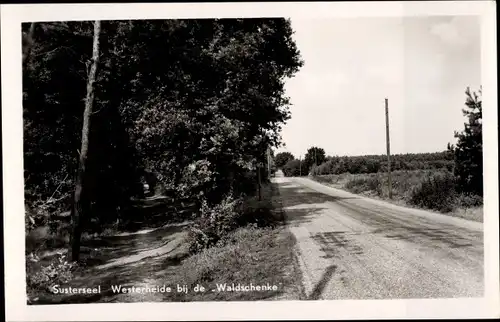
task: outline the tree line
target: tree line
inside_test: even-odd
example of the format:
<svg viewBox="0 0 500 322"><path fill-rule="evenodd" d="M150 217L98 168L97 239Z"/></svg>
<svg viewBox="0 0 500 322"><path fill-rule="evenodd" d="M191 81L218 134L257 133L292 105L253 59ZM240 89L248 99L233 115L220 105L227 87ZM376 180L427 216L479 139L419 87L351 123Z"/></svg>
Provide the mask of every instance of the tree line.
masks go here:
<svg viewBox="0 0 500 322"><path fill-rule="evenodd" d="M465 108L461 111L467 120L462 131L456 131L455 136L457 140L456 145L449 143L444 151L432 153L419 153L397 154L391 156L391 170L395 171L402 170L444 170L453 174L456 180L457 187L460 191L482 196L483 192L482 137L482 90L473 93L468 87L465 92L466 97ZM302 160L298 159L289 152L278 153L275 158L276 167L282 169L286 176L325 175L348 173L353 174L387 172L387 155L346 156L325 156L325 151L318 147L310 147Z"/></svg>
<svg viewBox="0 0 500 322"><path fill-rule="evenodd" d="M347 156L321 156L322 163L314 164L314 154L308 152L301 164L302 171L302 175L321 175L350 173L354 174L359 173L374 173L387 171L387 155ZM435 169L446 169L451 171L454 165L453 156L448 150L443 152L410 154L397 154L391 156L391 170L412 170ZM298 160L289 152L282 152L286 157L287 161L283 163L277 161L286 175L296 175L300 172ZM280 160L283 158L280 154Z"/></svg>
<svg viewBox="0 0 500 322"><path fill-rule="evenodd" d="M174 203L193 202L199 207L215 207L228 196L239 196L254 192L258 171L265 178L267 150L280 144L279 128L290 117L289 101L284 92L284 81L298 71L303 63L293 38L289 19L268 19L229 19L44 22L23 24L23 100L25 195L27 228L47 224L51 214L70 210L72 214L72 260L78 260L79 236L92 220L98 220L100 224L129 219L136 215L131 205L134 198L143 198L143 183L149 183L150 189L169 197Z"/></svg>

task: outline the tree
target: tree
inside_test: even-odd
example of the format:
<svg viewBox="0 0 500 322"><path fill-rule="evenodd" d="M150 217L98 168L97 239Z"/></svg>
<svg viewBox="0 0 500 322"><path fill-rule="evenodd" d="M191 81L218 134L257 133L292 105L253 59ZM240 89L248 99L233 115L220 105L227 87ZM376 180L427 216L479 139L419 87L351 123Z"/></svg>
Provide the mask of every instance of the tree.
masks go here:
<svg viewBox="0 0 500 322"><path fill-rule="evenodd" d="M244 192L247 180L257 180L256 164L267 162L266 152L268 147L276 146L279 141L279 126L289 118L288 100L284 95L284 79L294 73L301 65L297 49L291 38L291 29L288 21L281 19L214 19L210 20L186 20L162 21L157 28L171 31L167 34L158 34L158 48L163 48L154 58L159 61L138 69L145 75L153 65L151 75L163 75L158 85L161 89L152 91L149 103L141 109L136 124L138 150L151 168L160 174L160 181L174 194L180 194L184 198L206 199L215 204L231 191L237 194ZM179 62L183 65L175 68L164 62ZM247 176L248 171L253 172L253 176ZM156 87L148 85L145 89ZM156 34L151 32L144 35Z"/></svg>
<svg viewBox="0 0 500 322"><path fill-rule="evenodd" d="M326 155L324 149L317 147L313 147L309 148L304 158L304 161L305 169L302 170L308 173L311 169L313 165L319 165L326 161Z"/></svg>
<svg viewBox="0 0 500 322"><path fill-rule="evenodd" d="M74 194L74 204L72 210L72 232L69 253L72 261L79 261L80 242L82 231L82 220L88 218L90 207L90 201L87 195L87 190L86 183L88 176L87 168L88 160L90 124L92 111L94 102L94 87L99 59L99 38L101 29L101 25L100 21L94 21L94 29L92 59L90 71L88 78L87 89L87 94L85 100L85 107L83 115L82 135L80 155Z"/></svg>
<svg viewBox="0 0 500 322"><path fill-rule="evenodd" d="M289 152L281 152L277 154L275 158L275 166L280 169L288 162L295 159L295 157Z"/></svg>
<svg viewBox="0 0 500 322"><path fill-rule="evenodd" d="M100 224L115 222L118 217L127 220L137 215L131 204L132 197L141 196L142 181L150 181L160 191L177 201L218 203L227 196L255 192L257 176L254 165L267 162L266 150L280 144L280 127L289 117L289 102L284 90L285 79L292 76L302 65L299 52L293 40L290 21L285 19L199 19L102 21L99 42L99 71L96 75L93 89L92 124L89 128L84 195L91 208L85 219L99 220ZM88 21L74 22L37 22L32 42L24 41L23 52L31 47L31 53L23 72L23 94L25 197L27 209L35 208L56 193L59 204L50 211L57 214L72 209L76 179L73 175L79 167L82 148L82 128L85 105L80 102L87 94L86 89L92 67L93 23ZM21 26L25 37L30 36L31 24L26 23Z"/></svg>
<svg viewBox="0 0 500 322"><path fill-rule="evenodd" d="M454 153L454 164L455 162L454 172L458 182L459 189L465 192L472 193L483 196L483 164L482 160L483 156L482 143L482 89L480 88L478 93L470 91L468 87L465 92L466 96L466 108L462 110L463 114L467 117L467 123L464 123L464 130L461 132L455 132L455 136L458 140L455 146L448 146Z"/></svg>
<svg viewBox="0 0 500 322"><path fill-rule="evenodd" d="M288 177L304 175L304 170L303 161L298 160L296 159L292 159L294 160L289 160L283 167L283 171L284 175Z"/></svg>

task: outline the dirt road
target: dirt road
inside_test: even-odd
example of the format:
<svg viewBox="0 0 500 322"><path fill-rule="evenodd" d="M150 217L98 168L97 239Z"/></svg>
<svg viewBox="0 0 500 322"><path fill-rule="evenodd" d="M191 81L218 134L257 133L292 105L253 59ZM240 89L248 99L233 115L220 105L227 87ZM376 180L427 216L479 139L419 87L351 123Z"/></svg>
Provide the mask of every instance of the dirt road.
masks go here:
<svg viewBox="0 0 500 322"><path fill-rule="evenodd" d="M278 184L288 225L297 240L297 253L303 274L304 286L308 299L377 299L482 297L484 292L483 261L483 224L421 210L404 208L381 201L369 199L325 186L305 178L285 178L279 175L274 180Z"/></svg>

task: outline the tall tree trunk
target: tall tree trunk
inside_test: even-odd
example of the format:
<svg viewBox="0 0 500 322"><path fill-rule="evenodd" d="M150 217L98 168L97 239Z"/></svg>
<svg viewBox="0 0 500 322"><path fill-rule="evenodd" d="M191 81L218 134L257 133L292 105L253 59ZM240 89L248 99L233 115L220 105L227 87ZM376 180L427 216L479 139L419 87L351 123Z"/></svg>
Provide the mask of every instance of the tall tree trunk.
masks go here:
<svg viewBox="0 0 500 322"><path fill-rule="evenodd" d="M23 68L25 68L30 56L31 52L34 42L34 38L35 22L31 22L30 28L27 35L26 36L26 44L24 48L23 53L22 60Z"/></svg>
<svg viewBox="0 0 500 322"><path fill-rule="evenodd" d="M89 145L90 119L92 112L94 100L94 86L99 58L99 49L100 21L94 21L94 28L93 49L92 60L92 64L88 78L87 89L83 118L82 137L77 176L75 185L74 202L72 210L72 232L69 253L72 261L78 261L80 253L80 242L82 231L82 219L89 216L88 212L90 208L88 196L86 189L87 169L87 162Z"/></svg>

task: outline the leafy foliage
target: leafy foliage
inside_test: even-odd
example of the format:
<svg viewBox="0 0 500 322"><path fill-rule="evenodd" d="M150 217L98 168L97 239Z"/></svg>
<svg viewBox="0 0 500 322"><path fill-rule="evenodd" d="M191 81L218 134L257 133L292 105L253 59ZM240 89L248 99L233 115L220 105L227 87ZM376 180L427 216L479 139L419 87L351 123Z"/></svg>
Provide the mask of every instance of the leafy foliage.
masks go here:
<svg viewBox="0 0 500 322"><path fill-rule="evenodd" d="M295 176L306 175L307 173L305 170L305 166L303 161L295 159L296 160L291 160L286 163L282 169L285 176L289 177L291 176Z"/></svg>
<svg viewBox="0 0 500 322"><path fill-rule="evenodd" d="M237 229L242 227L269 228L275 227L284 220L280 215L272 212L274 207L272 203L272 198L277 192L272 190L277 188L267 182L263 187L265 197L260 201L257 195L237 198L229 195L220 203L210 207L205 201L202 205L200 212L195 221L194 227L190 230L188 240L191 252L196 253L216 245L223 245L228 242L228 236Z"/></svg>
<svg viewBox="0 0 500 322"><path fill-rule="evenodd" d="M199 207L216 207L229 195L237 196L254 192L256 179L256 164L266 161L267 148L280 144L279 128L289 117L289 102L284 92L284 81L303 65L293 39L289 20L280 19L223 19L124 21L102 21L100 69L97 76L94 111L91 123L87 191L91 191L91 217L85 221L97 219L102 223L113 222L118 218L133 218L135 214L130 203L131 197L142 197L142 182L153 180L158 187L176 201L188 200L195 201ZM32 42L24 41L32 46L23 71L24 142L26 198L27 209L36 209L36 204L51 197L62 200L56 211L62 212L71 208L71 196L79 151L86 82L92 47L92 22L36 22ZM31 24L24 24L23 32L28 37Z"/></svg>
<svg viewBox="0 0 500 322"><path fill-rule="evenodd" d="M446 213L457 210L460 214L460 209L466 212L472 208L479 208L483 203L482 197L474 194L461 192L458 186L456 177L449 171L441 169L432 169L430 170L399 170L392 172L392 194L393 200L418 207L434 210ZM353 193L366 195L371 197L384 198L388 198L388 188L387 175L384 173L362 173L356 174L345 173L341 174L313 176L314 180L333 186L337 188L345 189ZM464 217L471 219L469 215Z"/></svg>
<svg viewBox="0 0 500 322"><path fill-rule="evenodd" d="M295 157L289 152L281 152L277 154L274 161L277 168L283 168L287 162L288 162L295 159Z"/></svg>
<svg viewBox="0 0 500 322"><path fill-rule="evenodd" d="M227 196L221 203L210 208L207 203L203 202L198 219L194 227L190 231L189 235L190 251L195 253L201 250L215 245L222 240L232 231L236 228L237 217L239 213L239 205L241 201L233 198L232 196Z"/></svg>
<svg viewBox="0 0 500 322"><path fill-rule="evenodd" d="M73 272L77 266L73 263L69 263L64 254L59 253L58 256L53 259L49 265L40 267L36 272L27 272L27 287L30 289L42 290L47 291L52 286L57 285L61 285L70 281L73 277ZM33 252L27 257L27 261L37 263L40 259Z"/></svg>
<svg viewBox="0 0 500 322"><path fill-rule="evenodd" d="M448 172L437 173L423 181L419 186L415 187L411 194L409 201L409 203L423 208L434 209L443 212L448 212L453 210L456 204L456 200L457 196L455 179L452 174Z"/></svg>
<svg viewBox="0 0 500 322"><path fill-rule="evenodd" d="M326 155L324 149L317 147L312 147L310 148L309 148L304 158L304 166L305 166L303 170L307 173L312 169L313 165L317 166L325 162L326 158Z"/></svg>
<svg viewBox="0 0 500 322"><path fill-rule="evenodd" d="M345 184L345 188L353 193L357 193L367 191L376 191L378 196L382 196L382 187L381 187L383 183L379 176L372 176L367 178L359 177L361 178L355 178L349 181Z"/></svg>

